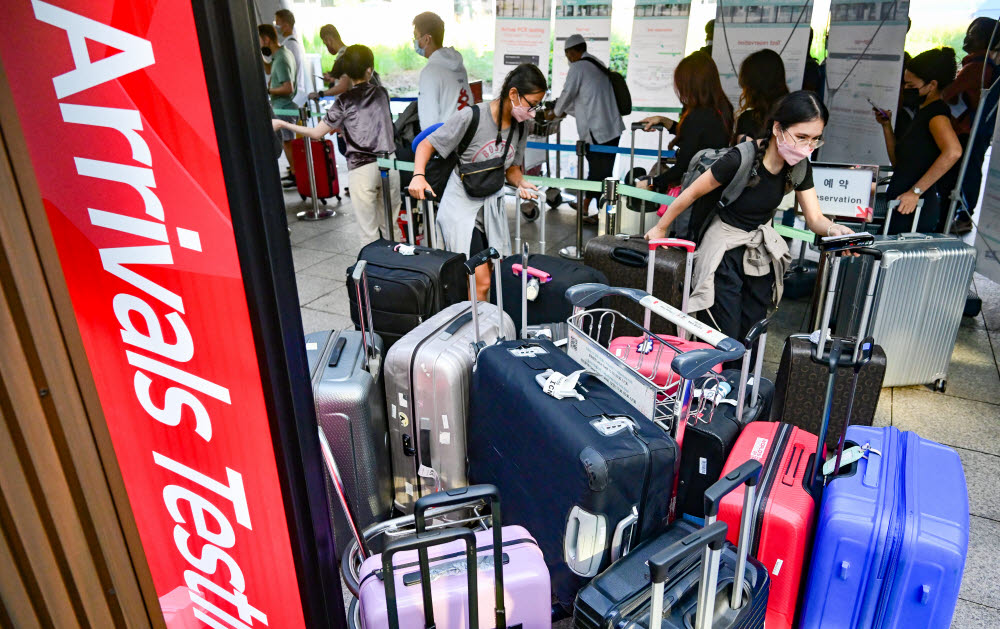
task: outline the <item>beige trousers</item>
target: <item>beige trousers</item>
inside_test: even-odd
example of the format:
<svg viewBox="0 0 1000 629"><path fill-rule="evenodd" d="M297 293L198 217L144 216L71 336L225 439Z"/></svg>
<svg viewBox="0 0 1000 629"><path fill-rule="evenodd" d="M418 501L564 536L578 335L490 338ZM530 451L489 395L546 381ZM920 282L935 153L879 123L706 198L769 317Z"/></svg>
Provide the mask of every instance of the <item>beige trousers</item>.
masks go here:
<svg viewBox="0 0 1000 629"><path fill-rule="evenodd" d="M351 203L364 240L363 245L378 239L380 230L386 235L384 202L382 194L382 180L377 163L373 162L348 171ZM397 222L400 206L400 180L398 171L390 170L388 174L390 189L390 201L393 212L393 230L395 241L401 241L401 234Z"/></svg>

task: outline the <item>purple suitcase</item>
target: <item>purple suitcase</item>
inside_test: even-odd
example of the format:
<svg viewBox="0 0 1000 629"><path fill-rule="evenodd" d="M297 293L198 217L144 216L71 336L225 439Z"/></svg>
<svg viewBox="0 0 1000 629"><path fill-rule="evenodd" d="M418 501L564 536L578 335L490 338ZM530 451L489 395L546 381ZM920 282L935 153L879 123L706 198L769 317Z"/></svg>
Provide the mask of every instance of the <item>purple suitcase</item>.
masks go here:
<svg viewBox="0 0 1000 629"><path fill-rule="evenodd" d="M551 592L549 574L542 554L533 537L521 526L500 526L499 492L493 485L476 485L427 495L416 501L415 512L418 533L389 543L383 553L367 558L361 565L359 594L360 620L362 629L409 629L435 626L439 629L477 629L481 627L519 627L523 629L551 629ZM493 526L489 530L475 532L464 528L449 528L426 532L425 512L431 508L477 503L482 500L492 503ZM465 570L469 561L477 561L478 571ZM429 614L425 614L424 600L432 600ZM467 593L476 589L478 596L470 598ZM421 575L430 574L430 585Z"/></svg>
<svg viewBox="0 0 1000 629"><path fill-rule="evenodd" d="M897 429L852 426L847 429L845 457L850 461L851 447L861 447L862 458L846 466L826 486L819 512L813 554L800 626L804 628L948 628L956 605L968 547L969 527L968 495L963 468L958 454L950 448Z"/></svg>

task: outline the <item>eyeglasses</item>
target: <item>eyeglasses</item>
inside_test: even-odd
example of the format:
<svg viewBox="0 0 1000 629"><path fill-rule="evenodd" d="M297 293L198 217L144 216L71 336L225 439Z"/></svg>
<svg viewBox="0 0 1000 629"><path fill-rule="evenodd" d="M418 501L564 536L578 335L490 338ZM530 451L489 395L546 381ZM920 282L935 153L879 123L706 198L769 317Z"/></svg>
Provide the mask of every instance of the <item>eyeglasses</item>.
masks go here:
<svg viewBox="0 0 1000 629"><path fill-rule="evenodd" d="M527 105L529 113L535 113L543 107L544 103L542 102L532 105L530 101L518 94L518 99L522 102Z"/></svg>
<svg viewBox="0 0 1000 629"><path fill-rule="evenodd" d="M799 139L792 137L788 142L787 130L782 129L782 133L787 143L799 148L808 146L812 150L816 150L825 144L824 140L820 138L810 139Z"/></svg>

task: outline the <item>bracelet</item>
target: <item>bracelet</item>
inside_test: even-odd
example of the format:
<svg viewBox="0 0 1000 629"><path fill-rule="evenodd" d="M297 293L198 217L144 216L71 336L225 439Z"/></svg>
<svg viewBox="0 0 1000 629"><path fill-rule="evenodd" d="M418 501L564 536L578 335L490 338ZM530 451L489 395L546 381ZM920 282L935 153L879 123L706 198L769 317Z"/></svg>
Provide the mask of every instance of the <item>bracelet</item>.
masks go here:
<svg viewBox="0 0 1000 629"><path fill-rule="evenodd" d="M413 177L420 176L425 178L426 179L425 175L422 173L413 173L411 176L411 180L412 178Z"/></svg>

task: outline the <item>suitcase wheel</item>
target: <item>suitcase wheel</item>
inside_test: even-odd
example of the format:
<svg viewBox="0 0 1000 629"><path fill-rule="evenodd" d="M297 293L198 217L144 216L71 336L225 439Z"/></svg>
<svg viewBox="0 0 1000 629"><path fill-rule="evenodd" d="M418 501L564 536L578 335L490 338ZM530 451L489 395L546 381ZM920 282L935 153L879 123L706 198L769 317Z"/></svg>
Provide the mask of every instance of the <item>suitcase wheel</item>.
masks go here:
<svg viewBox="0 0 1000 629"><path fill-rule="evenodd" d="M336 195L336 197L338 201L339 204L342 200L340 195Z"/></svg>
<svg viewBox="0 0 1000 629"><path fill-rule="evenodd" d="M305 195L300 194L300 197L302 201L305 201L306 197Z"/></svg>
<svg viewBox="0 0 1000 629"><path fill-rule="evenodd" d="M946 389L947 381L944 379L937 379L934 384L934 391L940 393L945 393Z"/></svg>
<svg viewBox="0 0 1000 629"><path fill-rule="evenodd" d="M327 204L327 199L323 198L325 199L320 199L320 201L325 207Z"/></svg>

